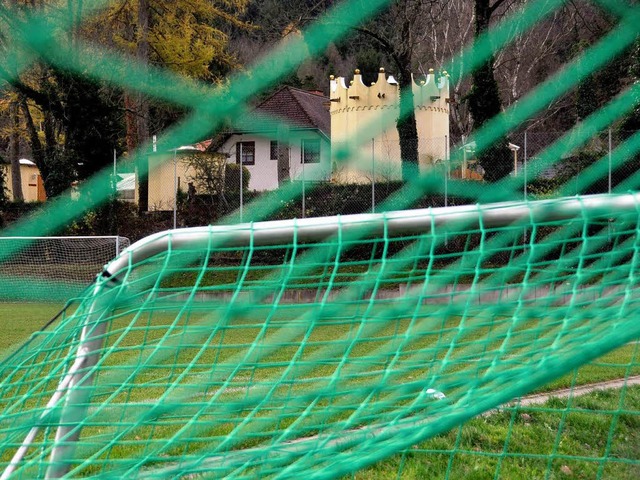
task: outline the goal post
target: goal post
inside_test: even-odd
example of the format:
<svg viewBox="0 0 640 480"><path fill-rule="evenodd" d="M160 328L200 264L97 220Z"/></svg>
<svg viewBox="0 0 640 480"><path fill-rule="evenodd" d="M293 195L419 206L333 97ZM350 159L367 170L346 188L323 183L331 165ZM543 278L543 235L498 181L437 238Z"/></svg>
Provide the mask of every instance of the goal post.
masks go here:
<svg viewBox="0 0 640 480"><path fill-rule="evenodd" d="M310 473L334 477L352 472L449 430L476 416L488 412L638 338L636 276L638 265L638 194L585 196L523 203L504 203L184 229L159 233L130 246L106 268L77 311L41 341L47 361L35 361L33 351L15 356L0 385L5 445L21 445L6 464L4 478L30 475L37 468L46 470L49 478L99 473L105 475L265 475ZM622 375L627 378L637 367L632 354ZM50 347L63 331L69 340ZM613 452L601 462L616 462Z"/></svg>

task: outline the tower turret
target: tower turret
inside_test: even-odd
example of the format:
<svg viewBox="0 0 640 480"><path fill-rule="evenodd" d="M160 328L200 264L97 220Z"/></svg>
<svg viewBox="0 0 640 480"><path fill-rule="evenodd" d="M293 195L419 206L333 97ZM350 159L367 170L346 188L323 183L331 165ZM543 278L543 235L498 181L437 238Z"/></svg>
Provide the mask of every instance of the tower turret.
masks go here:
<svg viewBox="0 0 640 480"><path fill-rule="evenodd" d="M388 75L381 67L377 79L369 87L363 83L360 69L355 69L352 81L341 77L330 77L330 103L332 151L337 153L345 143L350 142L351 147L357 144L360 154L350 160L348 166L342 165L340 160L334 156L334 179L338 181L354 181L369 182L373 176L379 179L399 180L401 176L401 166L399 140L396 124L399 113L399 85L392 75ZM449 128L449 83L446 71L437 76L431 68L421 83L411 82L414 96L418 141L419 162L422 169L447 156Z"/></svg>

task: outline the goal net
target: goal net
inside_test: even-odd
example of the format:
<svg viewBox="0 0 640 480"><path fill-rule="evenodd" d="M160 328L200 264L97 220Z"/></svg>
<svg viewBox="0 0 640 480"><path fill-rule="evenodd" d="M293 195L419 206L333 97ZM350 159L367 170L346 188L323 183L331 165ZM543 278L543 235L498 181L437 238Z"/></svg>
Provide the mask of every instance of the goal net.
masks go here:
<svg viewBox="0 0 640 480"><path fill-rule="evenodd" d="M40 475L174 477L204 474L219 477L311 476L334 477L353 472L445 432L479 414L506 420L502 405L568 373L587 362L620 348L618 363L604 378L618 379L620 387L638 368L637 351L639 296L637 292L639 196L629 195L586 197L518 204L508 203L260 223L169 231L137 242L110 264L74 313L1 366L0 401L5 475L30 478ZM604 472L625 473L638 468L638 461L619 434L619 425L639 422L639 410L625 400L635 401L637 392L628 386L602 418L606 447L590 460ZM554 445L548 459L563 458L563 462L586 460L559 445ZM579 409L572 405L571 413L562 412L561 433ZM521 414L505 415L512 431ZM509 472L509 450L498 452ZM584 381L573 377L569 387Z"/></svg>
<svg viewBox="0 0 640 480"><path fill-rule="evenodd" d="M640 390L638 273L640 250L640 132L628 132L616 146L610 139L625 119L638 114L640 83L632 81L595 110L575 107L578 122L543 148L527 148L527 129L548 108L584 94L583 86L638 47L638 2L595 0L580 3L607 16L607 27L585 44L564 50L565 64L531 76L544 78L495 117L479 124L470 137L456 143L447 135L425 155L406 155L407 146L385 136L414 111L448 114L452 104L467 97L458 89L449 99L425 89L408 109L409 89L399 90L397 105L353 107L352 100L388 101L393 95L365 89L360 79L331 78L327 108L353 112L340 137L330 144L332 184L304 181L322 159L326 144L305 138L283 147L280 138L300 125L250 113L260 125L261 148L244 138L237 141L237 163L258 164L261 151L284 177L278 189L268 193L244 192L242 167L221 209L239 197L240 210L213 225L160 232L129 246L109 263L66 256L54 261L52 244L21 246L17 237L51 236L114 195L111 167L82 182L77 193L52 199L30 217L3 227L0 248L0 298L45 300L65 292L76 299L62 316L0 362L0 478L318 478L637 478L640 474ZM0 78L10 85L27 75L26 91L44 67L101 87L131 106L146 98L159 108L176 107L176 122L151 145L127 152L142 179L155 167L171 178L162 192L175 209L193 199L193 187L179 196L179 147L228 137L227 122L236 128L254 100L297 71L307 58L335 50L377 15L410 11L385 0L332 2L326 14L217 86L198 82L88 42L85 24L102 24L99 16L113 1L40 3L42 9L0 5L0 29L6 32ZM548 24L570 3L563 0L514 1L489 30L442 60L439 72L426 73L424 85L462 86L476 71L528 54L522 39L545 39L534 29ZM372 214L339 215L354 196L370 185ZM331 217L269 221L275 217L306 217L313 198L334 207ZM84 240L79 249L116 255L113 241ZM18 250L36 263L33 271L18 261ZM343 180L340 199L323 193ZM224 178L215 177L211 196L220 195ZM397 162L391 167L377 163L382 155ZM385 76L383 85L399 85L396 78ZM62 272L73 277L68 285L57 275ZM148 155L153 148L172 155ZM522 134L523 143L507 143ZM498 143L502 153L489 155Z"/></svg>
<svg viewBox="0 0 640 480"><path fill-rule="evenodd" d="M78 236L76 237L0 237L0 250L5 253L4 258L0 259L0 301L64 301L80 293L95 277L102 267L131 244L128 238L116 236Z"/></svg>

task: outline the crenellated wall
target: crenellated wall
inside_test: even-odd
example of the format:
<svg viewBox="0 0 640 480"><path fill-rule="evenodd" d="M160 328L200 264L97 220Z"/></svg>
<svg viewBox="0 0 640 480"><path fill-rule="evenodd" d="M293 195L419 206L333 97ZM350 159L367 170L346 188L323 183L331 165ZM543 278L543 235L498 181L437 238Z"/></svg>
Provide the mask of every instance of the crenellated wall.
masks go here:
<svg viewBox="0 0 640 480"><path fill-rule="evenodd" d="M400 148L396 124L399 112L399 100L400 90L396 80L381 68L376 81L369 86L364 84L359 70L355 70L354 78L348 84L344 77L330 77L330 100L331 132L334 172L334 181L368 182L373 176L395 180L401 178ZM431 69L425 80L419 83L412 82L418 135L418 151L421 171L448 155L449 122L449 80L445 71L438 79ZM349 160L348 166L344 166L338 159L340 148L345 142L356 142L360 145L358 158Z"/></svg>

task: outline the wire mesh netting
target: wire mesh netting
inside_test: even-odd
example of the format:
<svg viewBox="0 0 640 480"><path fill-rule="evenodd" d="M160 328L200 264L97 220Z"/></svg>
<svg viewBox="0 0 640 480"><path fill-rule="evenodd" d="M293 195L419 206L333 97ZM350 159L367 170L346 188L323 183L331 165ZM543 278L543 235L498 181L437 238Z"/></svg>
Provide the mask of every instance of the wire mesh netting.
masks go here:
<svg viewBox="0 0 640 480"><path fill-rule="evenodd" d="M640 407L637 282L640 205L636 164L640 137L634 132L612 134L610 130L639 103L638 84L634 84L571 129L550 139L520 129L524 122L626 50L637 38L638 7L634 3L600 0L592 3L617 19L616 27L506 111L476 129L472 137L456 143L436 135L429 141L443 154L417 159L409 166L375 139L395 123L395 115L372 117L366 127L331 145L331 183L310 176L322 150L313 143L296 143L297 172L277 189L245 198L243 165L254 160L251 142L238 141L236 170L219 165L239 188L216 207L220 226L166 231L137 242L106 267L92 287L75 299L59 321L4 357L0 367L0 459L4 478L121 477L339 478L343 476L361 478L553 478L575 474L588 478L636 478L640 470ZM157 141L158 156L140 148L141 166L174 170L168 200L178 223L178 146L196 143L230 118L240 118L253 97L286 76L292 69L379 12L386 0L341 2L299 36L259 60L250 70L215 89L79 41L71 46L64 32L77 27L61 9L26 14L3 7L3 19L13 30L5 81L40 62L179 106L191 112ZM471 71L565 4L559 0L537 0L499 22L443 67L454 76L462 63ZM113 196L112 169L85 181L86 202L60 196L39 213L4 228L3 236L46 236ZM279 119L278 130L262 134L275 144L276 166L285 166ZM0 262L10 262L24 246L11 240L0 251ZM86 22L110 3L97 0L83 11ZM487 158L510 173L489 181ZM424 102L445 102L437 96L426 96ZM358 181L335 182L347 174ZM394 162L395 172L381 168ZM400 103L399 116L409 114Z"/></svg>
<svg viewBox="0 0 640 480"><path fill-rule="evenodd" d="M82 292L94 279L103 266L130 245L129 239L122 237L80 237L0 237L0 248L15 248L17 253L0 262L0 282L2 286L0 301L25 301L37 302L66 300Z"/></svg>

